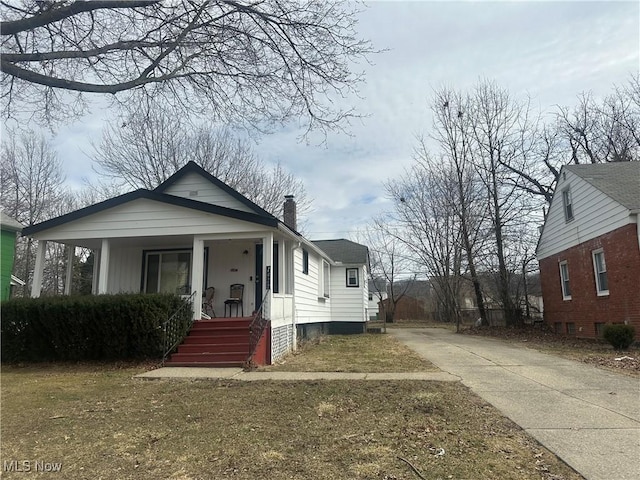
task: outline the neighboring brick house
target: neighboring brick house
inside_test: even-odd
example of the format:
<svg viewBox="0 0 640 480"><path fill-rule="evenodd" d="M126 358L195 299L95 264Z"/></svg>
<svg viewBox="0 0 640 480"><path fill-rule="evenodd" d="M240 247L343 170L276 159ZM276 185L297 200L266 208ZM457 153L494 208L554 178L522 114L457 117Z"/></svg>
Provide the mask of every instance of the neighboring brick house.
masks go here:
<svg viewBox="0 0 640 480"><path fill-rule="evenodd" d="M636 339L640 338L640 162L602 164L572 165L563 167L538 244L537 253L540 269L545 321L557 331L580 337L598 337L606 323L626 323L636 327Z"/></svg>

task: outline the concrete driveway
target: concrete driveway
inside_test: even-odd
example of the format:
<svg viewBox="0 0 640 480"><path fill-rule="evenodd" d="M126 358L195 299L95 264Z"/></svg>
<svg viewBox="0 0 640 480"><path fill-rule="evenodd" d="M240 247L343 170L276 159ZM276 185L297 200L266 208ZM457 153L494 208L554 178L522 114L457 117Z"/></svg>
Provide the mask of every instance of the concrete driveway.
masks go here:
<svg viewBox="0 0 640 480"><path fill-rule="evenodd" d="M432 328L428 329L388 329L390 333L444 371L460 377L463 383L517 424L589 480L640 480L640 379L605 371L587 365L493 339L457 334L444 329Z"/></svg>

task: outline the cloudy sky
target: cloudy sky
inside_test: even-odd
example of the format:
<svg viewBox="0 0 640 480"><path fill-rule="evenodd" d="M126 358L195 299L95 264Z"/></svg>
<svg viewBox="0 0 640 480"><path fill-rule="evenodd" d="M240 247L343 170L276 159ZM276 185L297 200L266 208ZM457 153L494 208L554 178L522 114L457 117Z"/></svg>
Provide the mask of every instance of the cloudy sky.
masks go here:
<svg viewBox="0 0 640 480"><path fill-rule="evenodd" d="M375 48L387 50L372 58L374 64L365 68L367 80L361 89L362 99L350 99L364 118L351 126L351 136L341 134L329 135L324 146L298 142L299 132L289 128L260 139L254 149L267 162L279 162L303 180L313 203L313 211L307 219L305 232L310 239L347 238L388 206L382 183L402 171L411 161L416 135L428 135L431 123L429 102L434 90L445 85L458 89L470 88L481 78L493 79L517 98L529 95L541 109L550 110L556 105L572 105L580 92L591 91L597 96L607 94L615 83L622 83L640 68L640 4L636 1L613 2L543 1L492 2L408 1L370 1L360 16L359 29L363 37L371 40ZM95 114L59 130L54 143L67 168L67 176L71 184L78 184L88 162L89 139L99 140L103 118Z"/></svg>

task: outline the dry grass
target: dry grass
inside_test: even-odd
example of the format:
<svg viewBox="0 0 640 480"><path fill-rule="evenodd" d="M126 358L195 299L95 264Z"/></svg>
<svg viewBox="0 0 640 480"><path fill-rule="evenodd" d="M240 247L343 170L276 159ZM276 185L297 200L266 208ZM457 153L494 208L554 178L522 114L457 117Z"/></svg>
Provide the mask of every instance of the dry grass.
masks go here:
<svg viewBox="0 0 640 480"><path fill-rule="evenodd" d="M252 479L418 479L408 465L397 457L407 459L429 479L461 479L576 480L581 478L515 426L459 383L396 381L237 382L225 381L172 382L133 380L132 375L142 369L85 366L2 367L2 461L39 460L62 463L62 473L3 473L3 478L125 479L206 479L217 478Z"/></svg>
<svg viewBox="0 0 640 480"><path fill-rule="evenodd" d="M363 335L339 335L323 336L305 343L299 350L286 356L280 363L260 369L270 371L300 371L323 372L405 372L434 371L438 369L390 335L378 334L367 334Z"/></svg>

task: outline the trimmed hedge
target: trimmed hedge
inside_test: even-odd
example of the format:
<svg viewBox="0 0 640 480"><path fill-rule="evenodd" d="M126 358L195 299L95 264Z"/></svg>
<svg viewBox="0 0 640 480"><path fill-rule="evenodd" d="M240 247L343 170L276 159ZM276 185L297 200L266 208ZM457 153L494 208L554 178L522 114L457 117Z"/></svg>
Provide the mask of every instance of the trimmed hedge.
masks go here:
<svg viewBox="0 0 640 480"><path fill-rule="evenodd" d="M631 325L619 324L604 325L603 338L617 350L626 350L633 344L635 332L635 328Z"/></svg>
<svg viewBox="0 0 640 480"><path fill-rule="evenodd" d="M1 303L1 322L0 326L1 356L3 362L106 360L146 358L161 358L163 354L163 323L186 302L180 296L166 294L120 294L116 295L46 297L9 300ZM179 320L178 335L185 335L193 315L190 307L182 309Z"/></svg>

